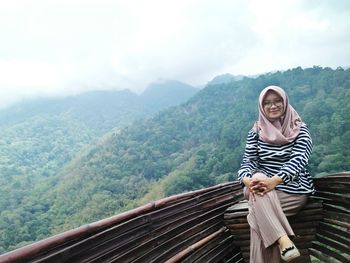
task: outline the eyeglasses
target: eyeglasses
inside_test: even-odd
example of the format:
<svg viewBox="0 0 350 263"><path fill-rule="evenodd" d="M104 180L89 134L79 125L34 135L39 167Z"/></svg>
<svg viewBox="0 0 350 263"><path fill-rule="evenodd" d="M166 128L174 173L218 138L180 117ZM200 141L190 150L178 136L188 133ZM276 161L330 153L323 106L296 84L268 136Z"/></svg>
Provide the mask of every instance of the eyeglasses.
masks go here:
<svg viewBox="0 0 350 263"><path fill-rule="evenodd" d="M283 105L283 100L281 99L277 99L273 101L263 101L262 105L264 106L262 107L269 108L273 106L271 105L276 105L274 106L279 107Z"/></svg>

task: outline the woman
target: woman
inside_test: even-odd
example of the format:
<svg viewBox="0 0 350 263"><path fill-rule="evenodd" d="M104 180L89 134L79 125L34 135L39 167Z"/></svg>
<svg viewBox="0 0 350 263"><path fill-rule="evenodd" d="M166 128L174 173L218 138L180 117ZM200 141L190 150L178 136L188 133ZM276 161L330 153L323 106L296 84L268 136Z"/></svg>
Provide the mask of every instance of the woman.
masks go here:
<svg viewBox="0 0 350 263"><path fill-rule="evenodd" d="M246 147L241 166L238 175L239 181L245 186L244 193L249 205L249 213L247 218L251 229L250 256L250 262L256 263L261 262L269 263L280 262L281 258L288 262L300 256L299 252L291 240L294 234L286 217L297 213L307 201L308 196L315 191L311 177L306 168L312 149L312 142L308 128L301 120L298 114L289 103L287 95L283 89L277 86L269 86L262 91L259 98L259 118L248 135Z"/></svg>

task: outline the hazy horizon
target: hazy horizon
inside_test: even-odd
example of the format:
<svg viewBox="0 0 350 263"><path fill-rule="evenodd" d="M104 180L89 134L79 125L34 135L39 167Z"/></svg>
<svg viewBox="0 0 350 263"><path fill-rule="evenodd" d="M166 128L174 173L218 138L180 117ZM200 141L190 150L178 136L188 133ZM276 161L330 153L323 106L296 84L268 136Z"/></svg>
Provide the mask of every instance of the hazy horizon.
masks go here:
<svg viewBox="0 0 350 263"><path fill-rule="evenodd" d="M229 73L233 75L256 75L278 70L282 71L300 66L304 68L315 66L336 68L349 66L350 52L350 37L347 33L350 28L350 2L345 0L333 1L324 0L320 1L295 0L283 1L271 0L265 1L253 0L247 1L209 0L205 1L193 0L166 1L152 0L145 2L134 0L92 0L88 1L78 0L30 0L18 0L10 1L0 0L0 31L2 38L0 53L0 109L22 99L33 98L40 96L64 96L77 94L91 90L114 90L129 89L138 94L151 83L160 79L173 79L195 86L203 85L218 75Z"/></svg>

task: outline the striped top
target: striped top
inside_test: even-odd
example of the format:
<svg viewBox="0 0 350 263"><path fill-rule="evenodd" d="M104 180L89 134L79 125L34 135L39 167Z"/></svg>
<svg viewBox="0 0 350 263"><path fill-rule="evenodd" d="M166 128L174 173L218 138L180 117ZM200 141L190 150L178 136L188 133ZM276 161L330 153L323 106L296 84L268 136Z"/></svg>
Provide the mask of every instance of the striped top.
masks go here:
<svg viewBox="0 0 350 263"><path fill-rule="evenodd" d="M247 142L240 169L238 172L238 180L243 184L242 180L244 176L252 177L253 174L257 172L261 172L265 174L269 177L276 175L281 177L284 183L277 185L276 189L289 193L314 193L315 191L312 178L306 167L312 150L312 141L309 130L305 124L300 128L300 132L293 142L285 145L275 145L261 141L258 135L253 129L248 133Z"/></svg>

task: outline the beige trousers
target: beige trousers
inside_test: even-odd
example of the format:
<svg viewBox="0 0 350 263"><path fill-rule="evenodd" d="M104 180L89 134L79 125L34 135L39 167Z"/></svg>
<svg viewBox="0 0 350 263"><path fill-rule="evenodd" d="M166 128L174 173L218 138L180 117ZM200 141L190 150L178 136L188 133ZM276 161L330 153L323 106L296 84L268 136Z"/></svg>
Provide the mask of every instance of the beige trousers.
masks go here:
<svg viewBox="0 0 350 263"><path fill-rule="evenodd" d="M273 190L261 196L255 195L255 200L253 200L252 195L247 188L244 188L244 193L245 197L248 201L249 207L249 212L247 219L250 226L251 237L250 242L250 263L276 263L280 262L280 251L276 241L282 236L286 235L293 237L294 233L288 221L286 216L294 215L307 203L308 195L304 194L290 194L277 190ZM252 178L266 178L267 176L262 173L255 173Z"/></svg>

